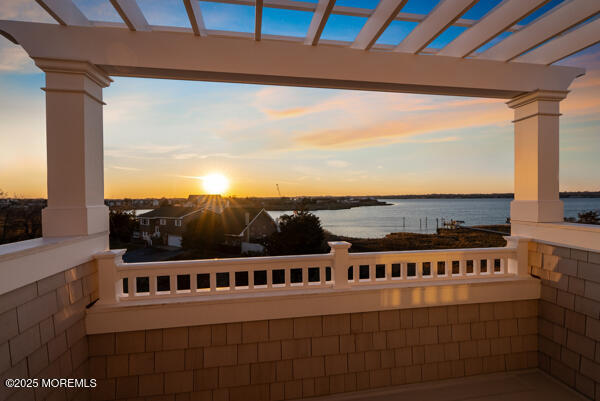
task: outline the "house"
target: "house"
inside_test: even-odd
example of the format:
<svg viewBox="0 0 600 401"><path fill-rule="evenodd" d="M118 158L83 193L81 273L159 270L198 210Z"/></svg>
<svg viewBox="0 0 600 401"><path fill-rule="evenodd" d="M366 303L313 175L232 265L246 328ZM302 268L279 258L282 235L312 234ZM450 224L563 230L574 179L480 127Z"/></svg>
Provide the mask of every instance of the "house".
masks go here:
<svg viewBox="0 0 600 401"><path fill-rule="evenodd" d="M221 213L226 235L226 243L233 246L240 246L242 254L250 252L263 252L264 248L259 242L280 229L275 221L265 209L228 208Z"/></svg>
<svg viewBox="0 0 600 401"><path fill-rule="evenodd" d="M163 206L143 214L139 216L141 238L148 242L151 245L166 245L170 246L181 247L182 238L185 225L199 214L203 210L191 207Z"/></svg>

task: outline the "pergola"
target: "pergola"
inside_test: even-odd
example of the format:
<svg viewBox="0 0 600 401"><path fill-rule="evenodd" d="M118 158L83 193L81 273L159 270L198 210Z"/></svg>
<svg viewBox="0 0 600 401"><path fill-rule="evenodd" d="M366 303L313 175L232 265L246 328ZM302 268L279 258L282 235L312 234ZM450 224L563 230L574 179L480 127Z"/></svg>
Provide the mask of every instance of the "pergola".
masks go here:
<svg viewBox="0 0 600 401"><path fill-rule="evenodd" d="M335 6L335 0L320 0L316 3L287 0L215 0L221 3L255 6L255 33L206 30L199 1L183 0L191 28L150 25L135 0L109 0L124 22L116 23L89 20L72 0L36 0L59 24L52 24L0 20L0 34L20 45L46 74L46 99L48 186L48 206L43 212L44 237L80 236L106 232L108 228L108 210L104 203L103 176L102 89L110 85L112 76L194 80L480 97L509 99L507 105L515 110L515 199L511 205L513 235L541 233L540 223L563 222L563 206L559 198L559 102L566 97L571 81L584 74L584 69L552 65L600 41L600 2L595 0L567 0L528 24L521 24L521 20L547 4L549 0L504 0L479 20L461 18L478 0L443 0L426 15L402 12L408 0L380 0L375 9ZM262 34L262 15L265 7L313 12L312 20L305 38ZM345 42L320 39L331 14L369 17L353 42ZM377 44L377 40L391 23L396 20L417 22L416 27L397 46ZM468 28L441 50L426 47L451 25ZM512 32L508 37L484 51L476 50L504 32Z"/></svg>

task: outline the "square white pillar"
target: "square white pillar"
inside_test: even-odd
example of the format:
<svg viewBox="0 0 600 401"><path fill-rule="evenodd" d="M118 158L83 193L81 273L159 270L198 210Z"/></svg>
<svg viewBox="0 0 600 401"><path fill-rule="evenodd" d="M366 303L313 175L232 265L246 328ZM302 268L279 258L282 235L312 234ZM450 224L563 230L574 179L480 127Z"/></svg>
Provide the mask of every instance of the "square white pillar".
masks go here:
<svg viewBox="0 0 600 401"><path fill-rule="evenodd" d="M42 228L44 237L57 237L87 235L109 231L108 209L104 204L103 166L103 112L102 89L110 84L111 80L102 70L86 62L39 59L35 59L36 65L46 73L46 105L48 206L42 212Z"/></svg>
<svg viewBox="0 0 600 401"><path fill-rule="evenodd" d="M564 213L563 203L559 199L559 102L566 97L567 92L557 91L543 91L540 90L517 97L506 104L515 110L514 130L515 152L514 189L515 197L511 204L511 221L538 222L562 222Z"/></svg>

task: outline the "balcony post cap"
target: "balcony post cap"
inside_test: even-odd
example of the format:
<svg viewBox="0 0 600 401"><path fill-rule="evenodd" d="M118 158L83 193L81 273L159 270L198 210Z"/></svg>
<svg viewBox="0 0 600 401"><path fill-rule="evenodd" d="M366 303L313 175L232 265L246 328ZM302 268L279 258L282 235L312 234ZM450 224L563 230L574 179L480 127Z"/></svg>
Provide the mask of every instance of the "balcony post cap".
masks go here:
<svg viewBox="0 0 600 401"><path fill-rule="evenodd" d="M517 236L508 235L503 237L507 242L507 246L511 244L517 244L523 242L527 242L531 240L531 238L521 236Z"/></svg>
<svg viewBox="0 0 600 401"><path fill-rule="evenodd" d="M125 253L128 250L124 249L112 249L114 250L109 250L96 253L93 255L94 259L98 260L105 259L112 259L116 257L122 257Z"/></svg>
<svg viewBox="0 0 600 401"><path fill-rule="evenodd" d="M348 250L352 245L352 244L346 241L331 241L327 243L330 247L332 253L336 251L337 250L343 251L344 250Z"/></svg>

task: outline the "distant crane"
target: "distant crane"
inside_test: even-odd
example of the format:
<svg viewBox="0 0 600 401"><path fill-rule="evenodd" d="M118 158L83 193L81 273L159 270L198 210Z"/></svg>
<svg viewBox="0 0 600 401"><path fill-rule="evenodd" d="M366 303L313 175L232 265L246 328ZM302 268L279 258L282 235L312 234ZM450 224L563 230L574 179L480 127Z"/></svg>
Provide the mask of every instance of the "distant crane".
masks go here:
<svg viewBox="0 0 600 401"><path fill-rule="evenodd" d="M283 197L280 190L279 185L280 184L276 184L277 191L279 195L280 199L281 198Z"/></svg>

